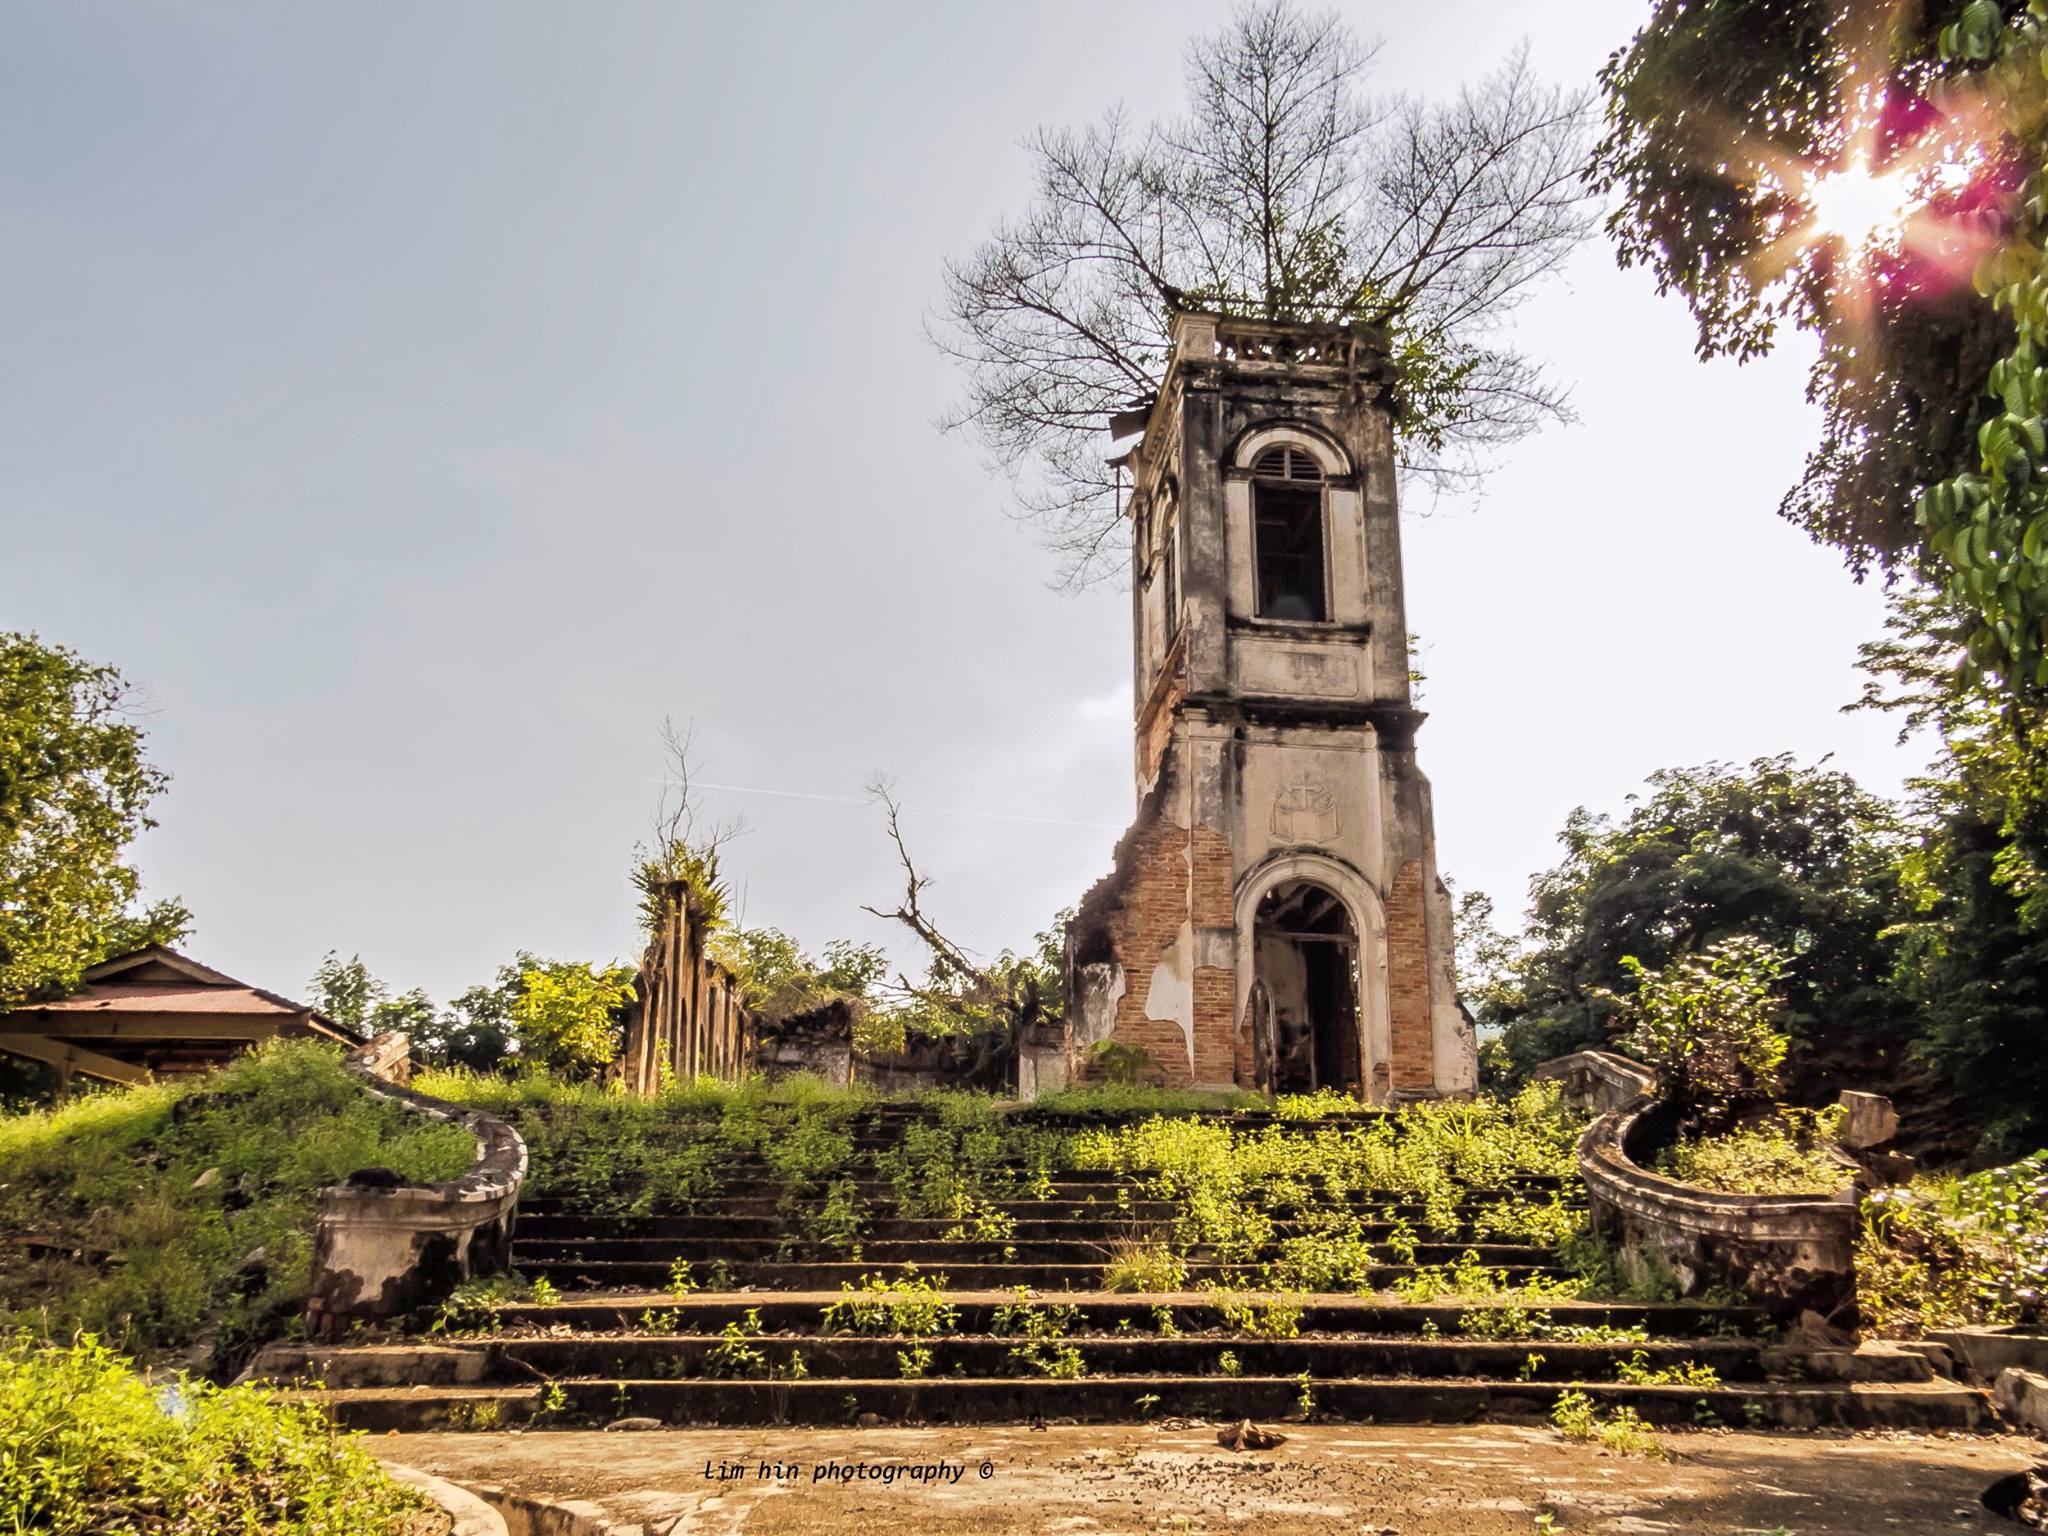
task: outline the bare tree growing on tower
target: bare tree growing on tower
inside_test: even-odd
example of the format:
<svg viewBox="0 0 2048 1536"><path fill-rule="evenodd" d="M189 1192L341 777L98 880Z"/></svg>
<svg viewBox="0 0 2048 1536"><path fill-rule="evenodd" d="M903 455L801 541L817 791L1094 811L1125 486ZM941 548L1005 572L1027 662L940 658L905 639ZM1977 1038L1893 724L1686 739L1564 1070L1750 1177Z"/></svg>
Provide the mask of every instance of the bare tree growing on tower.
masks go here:
<svg viewBox="0 0 2048 1536"><path fill-rule="evenodd" d="M1220 33L1195 39L1187 54L1189 109L1179 120L1140 127L1115 110L1087 129L1040 129L1026 141L1038 181L1034 201L946 272L946 302L932 336L965 370L965 397L944 425L972 432L1019 482L1019 507L1078 584L1106 573L1117 551L1114 482L1103 453L1105 417L1149 402L1163 375L1171 313L1197 307L1266 318L1385 325L1400 377L1403 473L1437 487L1472 487L1496 449L1568 414L1564 392L1503 336L1510 313L1592 228L1596 215L1582 174L1590 146L1591 93L1541 83L1520 47L1496 70L1443 104L1368 95L1363 86L1375 53L1332 14L1308 15L1279 0L1241 8Z"/></svg>

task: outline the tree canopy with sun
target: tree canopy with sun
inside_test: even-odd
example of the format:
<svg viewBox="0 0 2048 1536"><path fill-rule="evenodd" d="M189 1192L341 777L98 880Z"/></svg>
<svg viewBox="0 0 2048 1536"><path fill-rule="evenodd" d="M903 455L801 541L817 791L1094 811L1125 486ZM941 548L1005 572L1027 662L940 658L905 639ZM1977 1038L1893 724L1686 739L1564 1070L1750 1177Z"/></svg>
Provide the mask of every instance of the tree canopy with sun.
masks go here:
<svg viewBox="0 0 2048 1536"><path fill-rule="evenodd" d="M2041 254L2048 213L2040 178L2048 111L2048 0L1932 0L1920 7L1889 0L1657 0L1648 23L1603 69L1608 129L1594 157L1597 183L1619 197L1610 224L1623 265L1642 264L1693 308L1702 356L1752 357L1769 350L1786 324L1815 332L1822 343L1808 386L1823 415L1822 436L1780 509L1819 540L1839 547L1859 576L1877 566L1928 578L1969 618L1963 638L1972 662L2013 691L2048 689L2048 336L2048 273Z"/></svg>
<svg viewBox="0 0 2048 1536"><path fill-rule="evenodd" d="M1823 434L1781 509L1818 539L1840 547L1858 572L1918 556L1917 496L1956 470L1988 405L1982 383L2011 329L1971 288L1982 236L1978 215L2007 201L2014 172L2003 135L1983 136L1975 112L1943 115L1932 98L1957 72L1939 58L1939 32L1961 9L1933 0L1926 23L1901 31L1888 5L1839 0L1657 0L1648 23L1602 70L1608 129L1595 154L1595 178L1619 199L1609 224L1623 265L1646 265L1663 290L1682 293L1695 313L1700 354L1750 358L1770 350L1786 324L1818 332L1823 343L1808 390L1823 410Z"/></svg>

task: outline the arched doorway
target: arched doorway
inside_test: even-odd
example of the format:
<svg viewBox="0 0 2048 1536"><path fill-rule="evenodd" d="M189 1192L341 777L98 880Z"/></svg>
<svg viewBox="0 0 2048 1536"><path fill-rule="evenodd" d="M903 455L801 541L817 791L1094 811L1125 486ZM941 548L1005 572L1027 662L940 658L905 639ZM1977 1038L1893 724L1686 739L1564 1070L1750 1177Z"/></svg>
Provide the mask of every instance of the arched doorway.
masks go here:
<svg viewBox="0 0 2048 1536"><path fill-rule="evenodd" d="M1258 903L1253 928L1254 979L1253 1046L1259 1077L1278 1093L1307 1093L1323 1087L1358 1096L1364 1088L1359 1009L1358 938L1345 903L1329 889L1311 880L1293 879L1276 884Z"/></svg>

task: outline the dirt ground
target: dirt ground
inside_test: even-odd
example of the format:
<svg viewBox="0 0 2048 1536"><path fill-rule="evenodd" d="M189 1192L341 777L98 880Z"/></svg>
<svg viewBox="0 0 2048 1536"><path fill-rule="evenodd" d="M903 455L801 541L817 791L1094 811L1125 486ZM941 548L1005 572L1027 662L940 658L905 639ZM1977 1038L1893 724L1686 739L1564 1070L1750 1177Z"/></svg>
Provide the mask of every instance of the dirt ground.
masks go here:
<svg viewBox="0 0 2048 1536"><path fill-rule="evenodd" d="M2048 1457L2048 1445L2012 1439L1915 1435L1779 1436L1714 1431L1665 1435L1670 1461L1616 1458L1534 1427L1280 1426L1290 1438L1274 1451L1234 1453L1217 1445L1215 1427L994 1427L386 1435L372 1442L379 1454L468 1485L491 1484L553 1500L592 1500L608 1518L659 1536L712 1536L716 1533L1039 1533L1210 1532L1249 1536L1340 1532L1347 1536L1524 1536L1533 1531L1834 1536L2021 1530L1984 1510L1979 1495L1996 1476Z"/></svg>

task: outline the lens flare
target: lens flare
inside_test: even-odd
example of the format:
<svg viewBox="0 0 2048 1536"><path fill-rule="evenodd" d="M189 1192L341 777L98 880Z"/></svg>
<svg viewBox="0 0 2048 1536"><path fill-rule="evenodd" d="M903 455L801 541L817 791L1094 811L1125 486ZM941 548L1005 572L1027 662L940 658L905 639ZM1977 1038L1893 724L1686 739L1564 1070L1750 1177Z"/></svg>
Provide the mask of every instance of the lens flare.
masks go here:
<svg viewBox="0 0 2048 1536"><path fill-rule="evenodd" d="M1896 245L1921 200L1906 167L1876 173L1860 155L1841 167L1812 181L1805 197L1813 212L1815 234L1841 240L1852 255L1873 247Z"/></svg>

